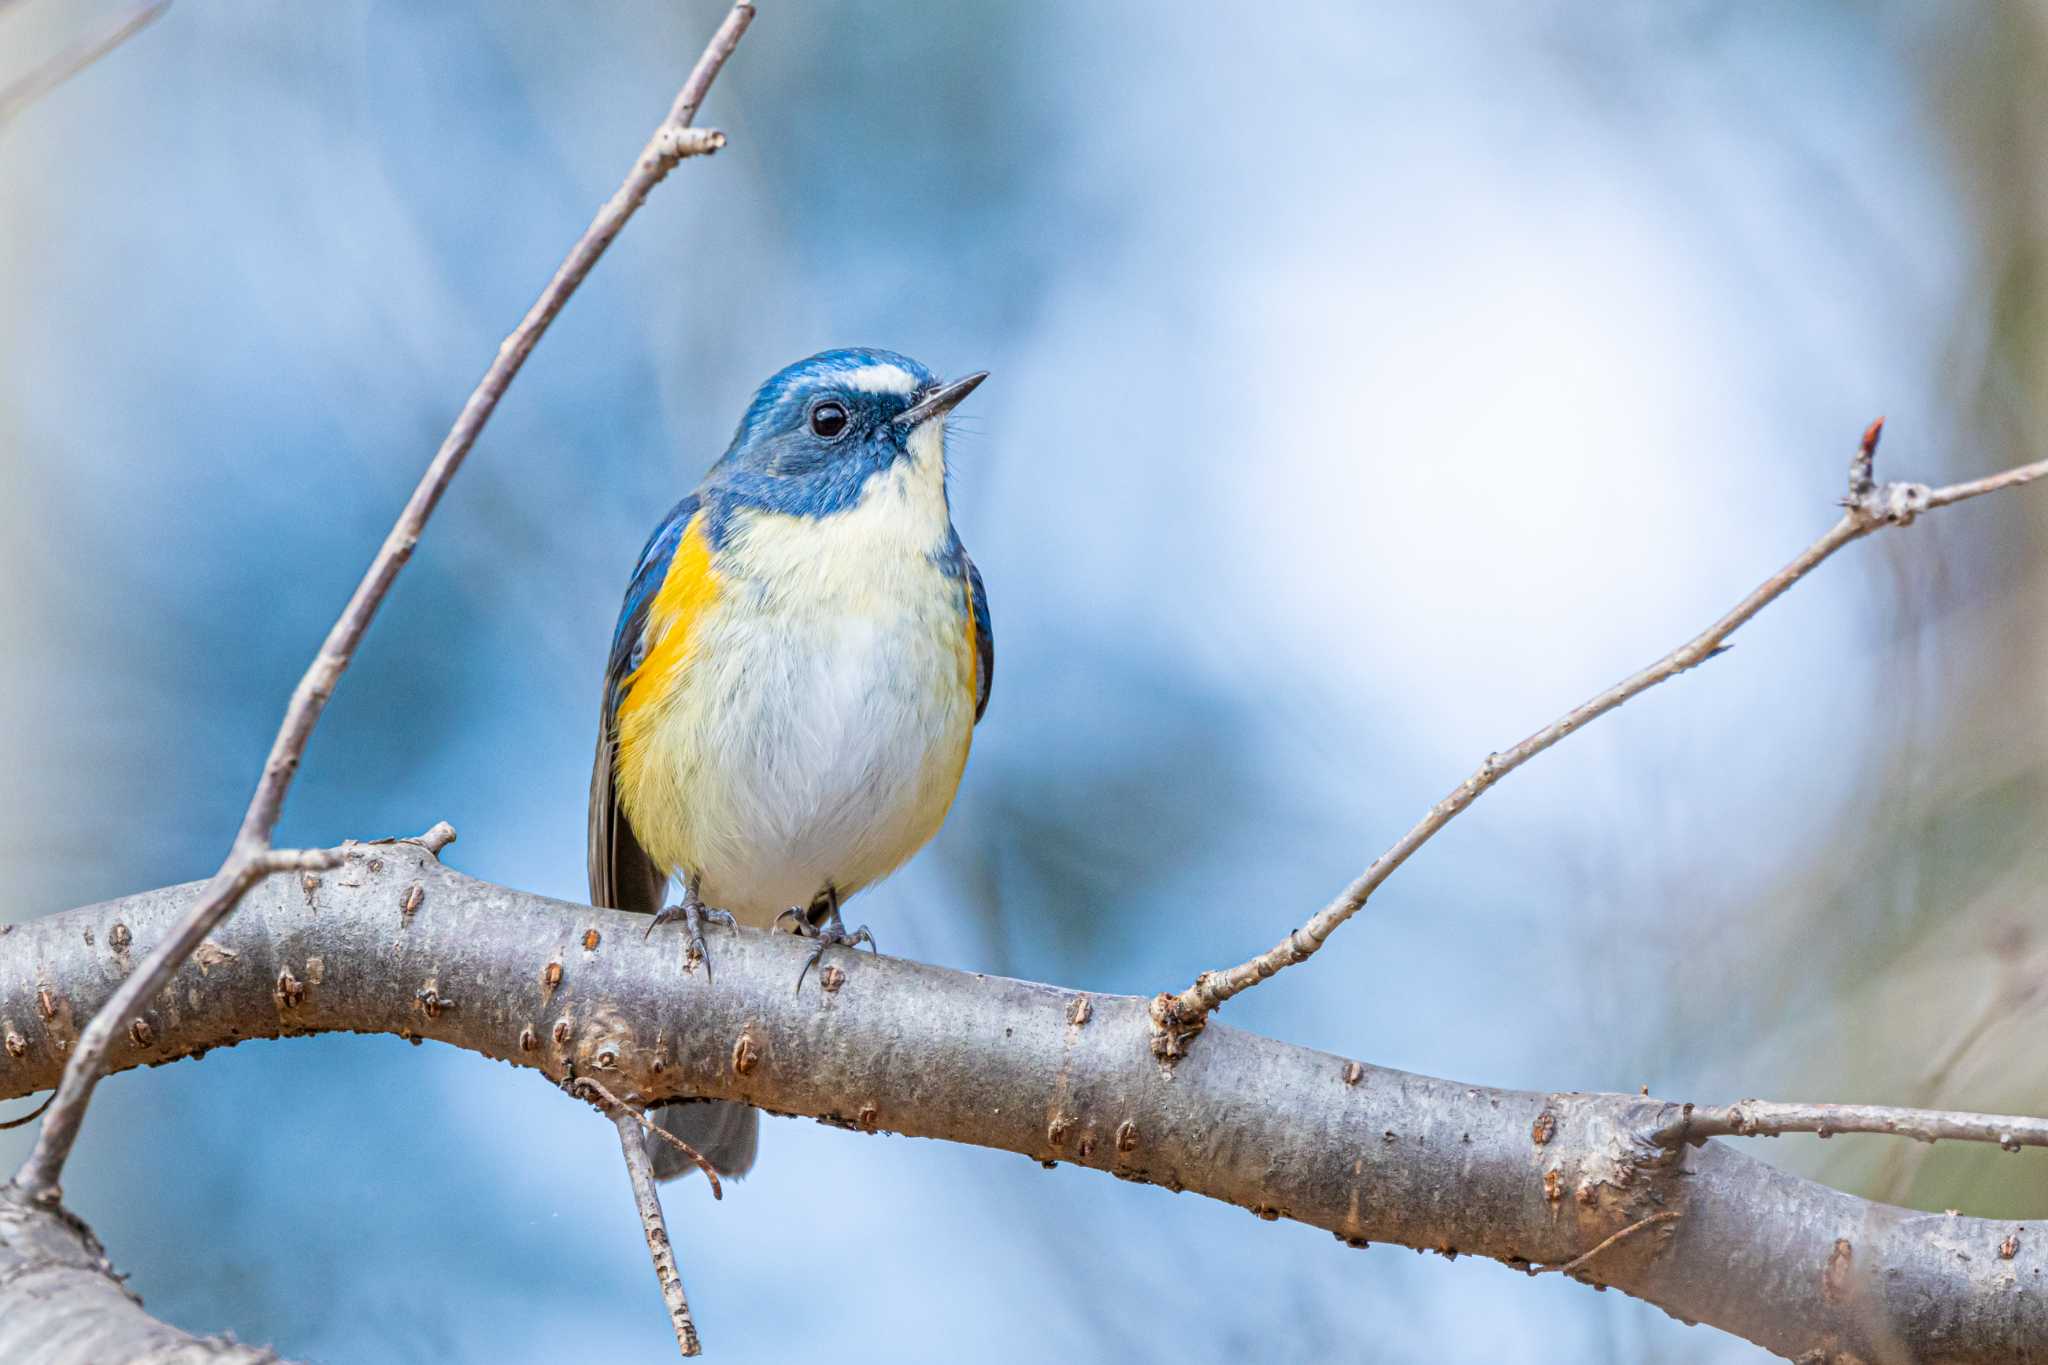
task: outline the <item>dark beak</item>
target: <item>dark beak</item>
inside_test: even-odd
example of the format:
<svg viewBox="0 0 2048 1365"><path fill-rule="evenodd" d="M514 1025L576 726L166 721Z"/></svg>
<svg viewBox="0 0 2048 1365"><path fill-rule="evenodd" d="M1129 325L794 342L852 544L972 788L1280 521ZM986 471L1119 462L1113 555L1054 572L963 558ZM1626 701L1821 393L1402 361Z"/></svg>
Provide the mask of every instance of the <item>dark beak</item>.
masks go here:
<svg viewBox="0 0 2048 1365"><path fill-rule="evenodd" d="M896 426L909 430L928 420L944 415L961 402L988 377L988 372L978 372L939 386L894 419Z"/></svg>

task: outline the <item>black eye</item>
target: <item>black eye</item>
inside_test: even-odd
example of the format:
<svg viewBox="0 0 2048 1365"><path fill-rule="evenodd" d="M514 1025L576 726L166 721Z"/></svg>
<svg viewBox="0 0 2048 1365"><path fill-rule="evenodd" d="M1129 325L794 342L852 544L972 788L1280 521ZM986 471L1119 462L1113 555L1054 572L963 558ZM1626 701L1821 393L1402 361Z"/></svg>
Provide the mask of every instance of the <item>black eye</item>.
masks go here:
<svg viewBox="0 0 2048 1365"><path fill-rule="evenodd" d="M820 438L831 439L840 434L847 427L848 415L843 405L834 401L827 401L818 404L811 412L809 421L812 432Z"/></svg>

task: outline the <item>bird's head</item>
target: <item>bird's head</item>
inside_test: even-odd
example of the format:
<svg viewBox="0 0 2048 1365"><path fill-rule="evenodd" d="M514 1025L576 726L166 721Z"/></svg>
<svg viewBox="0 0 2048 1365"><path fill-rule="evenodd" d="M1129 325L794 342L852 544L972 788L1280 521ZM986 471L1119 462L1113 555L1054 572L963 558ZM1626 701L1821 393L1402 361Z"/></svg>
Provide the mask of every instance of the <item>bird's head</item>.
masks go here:
<svg viewBox="0 0 2048 1365"><path fill-rule="evenodd" d="M932 464L931 476L943 478L945 417L987 376L981 373L942 383L916 361L896 353L868 348L827 351L790 365L764 383L753 398L714 474L743 485L785 510L824 514L853 504L870 478L906 461Z"/></svg>

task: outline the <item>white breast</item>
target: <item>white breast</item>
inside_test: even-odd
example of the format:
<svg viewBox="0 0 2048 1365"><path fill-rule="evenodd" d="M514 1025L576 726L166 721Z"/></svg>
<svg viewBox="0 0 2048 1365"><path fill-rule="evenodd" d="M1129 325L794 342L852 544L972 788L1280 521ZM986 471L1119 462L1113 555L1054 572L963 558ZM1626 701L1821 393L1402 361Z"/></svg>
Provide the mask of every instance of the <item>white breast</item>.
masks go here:
<svg viewBox="0 0 2048 1365"><path fill-rule="evenodd" d="M973 664L961 614L962 586L933 560L949 535L937 421L912 437L911 457L873 480L857 506L825 518L803 518L759 511L736 513L718 560L720 599L693 643L690 676L655 741L690 778L681 792L687 860L701 875L703 900L762 924L786 907L806 905L830 883L845 896L890 873L928 840L942 822L965 764L973 722Z"/></svg>

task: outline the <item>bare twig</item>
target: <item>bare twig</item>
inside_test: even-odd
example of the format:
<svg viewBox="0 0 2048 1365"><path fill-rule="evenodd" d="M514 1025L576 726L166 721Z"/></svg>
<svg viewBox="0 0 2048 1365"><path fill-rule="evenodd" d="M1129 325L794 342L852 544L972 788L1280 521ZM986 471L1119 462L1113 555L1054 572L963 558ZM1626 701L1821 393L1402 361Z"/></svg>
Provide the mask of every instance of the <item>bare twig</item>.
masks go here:
<svg viewBox="0 0 2048 1365"><path fill-rule="evenodd" d="M688 1357L699 1355L701 1346L687 1302L644 1143L640 1131L659 1137L691 1159L707 1176L714 1199L722 1199L722 1187L716 1169L697 1149L650 1121L642 1108L619 1098L594 1078L579 1075L565 1083L571 1093L599 1104L613 1119L618 1128L624 1156L653 1265L682 1355Z"/></svg>
<svg viewBox="0 0 2048 1365"><path fill-rule="evenodd" d="M571 1093L587 1099L594 1095L609 1116L629 1115L636 1118L645 1132L665 1142L691 1160L707 1176L714 1199L722 1200L722 1184L716 1168L698 1149L656 1124L646 1116L644 1109L620 1099L600 1083L588 1076L578 1076L567 1082Z"/></svg>
<svg viewBox="0 0 2048 1365"><path fill-rule="evenodd" d="M31 1111L17 1118L0 1123L0 1131L15 1129L32 1122L50 1107L56 1096L54 1088L51 1093Z"/></svg>
<svg viewBox="0 0 2048 1365"><path fill-rule="evenodd" d="M633 1114L620 1107L614 1116L629 1177L653 1265L682 1356L691 1357L701 1354L701 1344L690 1311L666 1227L645 1145Z"/></svg>
<svg viewBox="0 0 2048 1365"><path fill-rule="evenodd" d="M298 871L324 871L339 866L344 855L334 850L288 850L266 849L252 861L253 881L277 872Z"/></svg>
<svg viewBox="0 0 2048 1365"><path fill-rule="evenodd" d="M2000 473L1982 478L1924 490L1923 510L1936 509L1985 495L2024 485L2048 475L2048 459L2006 470Z"/></svg>
<svg viewBox="0 0 2048 1365"><path fill-rule="evenodd" d="M1161 993L1151 1004L1154 1054L1169 1061L1182 1055L1211 1013L1227 1000L1285 968L1307 960L1417 850L1499 780L1572 733L1638 695L1702 663L1724 648L1729 637L1843 546L1883 528L1910 524L1919 513L2031 482L2048 474L2048 459L1980 479L1939 488L1910 483L1877 484L1872 470L1883 423L1881 417L1867 428L1852 460L1844 514L1829 530L1704 631L1653 664L1600 693L1507 750L1487 755L1487 759L1332 901L1274 947L1228 970L1205 972L1180 994Z"/></svg>
<svg viewBox="0 0 2048 1365"><path fill-rule="evenodd" d="M321 871L338 865L341 855L334 850L278 850L248 839L246 824L227 861L208 883L199 903L175 933L161 942L86 1026L52 1100L37 1141L13 1181L30 1199L53 1204L59 1196L58 1180L121 1020L134 1016L137 1006L158 988L232 908L249 887L276 871Z"/></svg>
<svg viewBox="0 0 2048 1365"><path fill-rule="evenodd" d="M102 32L76 44L0 91L0 127L68 80L82 72L160 16L169 6L171 0L152 0L117 18Z"/></svg>
<svg viewBox="0 0 2048 1365"><path fill-rule="evenodd" d="M1681 1117L1659 1128L1651 1138L1657 1145L1673 1148L1719 1136L1777 1136L1789 1133L1815 1133L1824 1137L1842 1133L1870 1133L1898 1135L1929 1143L1942 1139L1996 1143L2009 1152L2026 1147L2048 1147L2048 1119L1874 1105L1789 1103L1745 1100L1729 1106L1700 1108L1687 1104Z"/></svg>
<svg viewBox="0 0 2048 1365"><path fill-rule="evenodd" d="M1569 1275L1579 1270L1608 1249L1649 1226L1678 1219L1683 1214L1676 1210L1668 1210L1644 1218L1614 1233L1589 1250L1569 1261L1554 1265L1527 1267L1527 1273L1531 1276L1547 1273L1560 1273Z"/></svg>
<svg viewBox="0 0 2048 1365"><path fill-rule="evenodd" d="M437 857L451 844L457 840L457 834L452 825L445 821L440 821L420 835L399 842L418 844Z"/></svg>
<svg viewBox="0 0 2048 1365"><path fill-rule="evenodd" d="M648 194L686 156L714 151L723 144L722 134L687 132L706 93L751 21L754 8L743 0L726 16L617 192L599 211L530 310L505 341L469 398L314 660L295 690L229 855L189 917L143 962L83 1031L35 1147L13 1179L31 1199L56 1201L61 1173L120 1022L155 992L279 857L268 848L284 799L312 730L398 573L408 562L428 520L501 398L550 324Z"/></svg>

